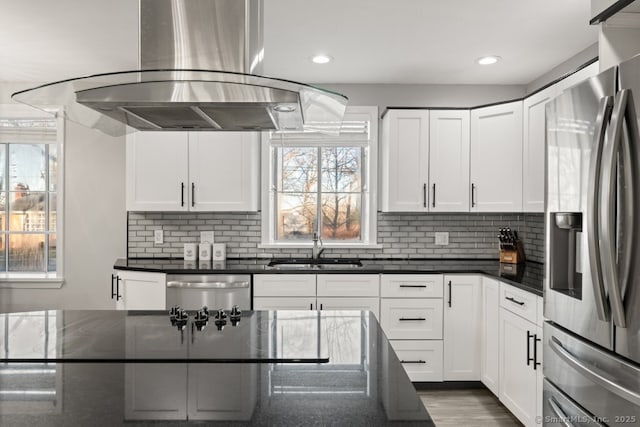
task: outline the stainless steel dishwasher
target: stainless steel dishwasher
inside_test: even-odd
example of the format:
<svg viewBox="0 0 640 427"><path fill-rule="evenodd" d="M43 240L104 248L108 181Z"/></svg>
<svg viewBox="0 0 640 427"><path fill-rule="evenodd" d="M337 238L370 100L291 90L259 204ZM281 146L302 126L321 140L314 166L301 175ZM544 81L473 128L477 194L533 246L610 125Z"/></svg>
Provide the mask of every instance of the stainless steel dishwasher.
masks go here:
<svg viewBox="0 0 640 427"><path fill-rule="evenodd" d="M186 310L198 310L205 306L211 309L221 309L230 310L235 304L242 310L251 310L251 275L214 275L182 274L180 275L167 275L167 288L166 303L168 308L177 305Z"/></svg>

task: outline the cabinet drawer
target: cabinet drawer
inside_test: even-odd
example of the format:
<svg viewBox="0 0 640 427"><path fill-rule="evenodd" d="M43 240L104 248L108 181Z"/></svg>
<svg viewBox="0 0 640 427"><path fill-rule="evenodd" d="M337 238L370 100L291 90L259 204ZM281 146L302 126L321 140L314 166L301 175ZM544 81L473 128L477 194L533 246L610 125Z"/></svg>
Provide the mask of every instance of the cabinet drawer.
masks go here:
<svg viewBox="0 0 640 427"><path fill-rule="evenodd" d="M406 339L410 340L431 339L442 339L443 319L443 307L441 299L381 299L381 325L388 339Z"/></svg>
<svg viewBox="0 0 640 427"><path fill-rule="evenodd" d="M388 298L443 298L443 275L439 274L433 275L381 275L381 296Z"/></svg>
<svg viewBox="0 0 640 427"><path fill-rule="evenodd" d="M391 340L390 343L411 381L443 381L443 342L440 340L407 340L399 341Z"/></svg>
<svg viewBox="0 0 640 427"><path fill-rule="evenodd" d="M379 297L379 275L335 274L327 274L323 275L317 275L317 296L336 296L359 297Z"/></svg>
<svg viewBox="0 0 640 427"><path fill-rule="evenodd" d="M500 287L500 306L514 313L535 324L537 321L537 313L538 315L537 303L538 297L535 295L506 284L501 282Z"/></svg>
<svg viewBox="0 0 640 427"><path fill-rule="evenodd" d="M288 297L303 296L307 296L316 297L316 276L311 274L276 274L274 275L254 275L253 292L254 296L284 296Z"/></svg>

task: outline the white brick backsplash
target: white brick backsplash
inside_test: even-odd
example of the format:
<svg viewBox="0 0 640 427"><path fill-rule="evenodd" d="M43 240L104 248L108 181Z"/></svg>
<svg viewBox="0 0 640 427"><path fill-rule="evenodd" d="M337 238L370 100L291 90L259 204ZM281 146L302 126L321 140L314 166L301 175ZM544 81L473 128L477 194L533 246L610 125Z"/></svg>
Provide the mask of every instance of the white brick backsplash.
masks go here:
<svg viewBox="0 0 640 427"><path fill-rule="evenodd" d="M379 249L326 249L324 257L397 258L498 258L497 230L506 226L516 231L524 242L527 260L544 262L544 214L507 213L493 214L460 213L452 214L378 213L378 243L383 247ZM271 249L258 248L261 242L261 213L168 213L128 212L128 249L130 257L181 257L184 242L199 242L199 231L204 230L214 230L216 242L226 243L228 255L238 257L310 257L310 249ZM442 231L450 232L450 244L446 246L434 246L434 233ZM153 231L159 228L164 230L164 245L153 245Z"/></svg>

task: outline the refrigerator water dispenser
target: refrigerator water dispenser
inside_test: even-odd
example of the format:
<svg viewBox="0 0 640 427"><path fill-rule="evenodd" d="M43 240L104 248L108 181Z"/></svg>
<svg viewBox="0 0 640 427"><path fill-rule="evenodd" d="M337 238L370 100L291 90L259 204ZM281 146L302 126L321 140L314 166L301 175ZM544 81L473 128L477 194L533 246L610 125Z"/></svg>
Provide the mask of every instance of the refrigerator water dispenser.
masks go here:
<svg viewBox="0 0 640 427"><path fill-rule="evenodd" d="M581 264L582 216L582 212L551 212L550 249L550 271L549 284L551 289L577 299L582 299L582 273Z"/></svg>

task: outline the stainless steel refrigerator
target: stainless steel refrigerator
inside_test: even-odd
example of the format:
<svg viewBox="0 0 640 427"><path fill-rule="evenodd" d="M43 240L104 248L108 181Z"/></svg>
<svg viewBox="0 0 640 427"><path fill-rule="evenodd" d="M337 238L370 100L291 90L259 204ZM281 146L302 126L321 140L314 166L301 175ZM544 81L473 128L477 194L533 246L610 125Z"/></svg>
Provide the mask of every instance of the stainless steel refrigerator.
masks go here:
<svg viewBox="0 0 640 427"><path fill-rule="evenodd" d="M544 425L580 426L640 424L640 139L636 112L640 110L640 55L566 90L546 106L547 141L546 276L544 295L544 364L543 409Z"/></svg>

